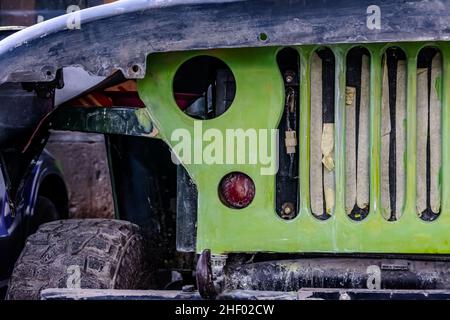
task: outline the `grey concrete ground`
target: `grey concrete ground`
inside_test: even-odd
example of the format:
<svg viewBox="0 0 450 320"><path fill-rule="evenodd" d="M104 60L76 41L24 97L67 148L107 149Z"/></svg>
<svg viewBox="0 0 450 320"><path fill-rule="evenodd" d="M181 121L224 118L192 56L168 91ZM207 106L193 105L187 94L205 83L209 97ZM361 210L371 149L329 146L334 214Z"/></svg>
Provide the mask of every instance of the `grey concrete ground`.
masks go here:
<svg viewBox="0 0 450 320"><path fill-rule="evenodd" d="M107 162L106 150L103 135L82 133L66 132L61 132L53 131L46 149L57 159L61 165L69 191L70 205L69 203L70 216L73 218L113 218L114 212L111 185Z"/></svg>

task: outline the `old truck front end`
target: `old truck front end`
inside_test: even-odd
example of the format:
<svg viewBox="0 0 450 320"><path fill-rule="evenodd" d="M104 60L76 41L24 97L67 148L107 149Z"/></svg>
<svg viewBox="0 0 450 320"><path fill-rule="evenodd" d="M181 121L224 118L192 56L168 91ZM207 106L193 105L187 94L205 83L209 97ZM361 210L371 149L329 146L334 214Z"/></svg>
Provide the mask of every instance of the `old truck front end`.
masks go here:
<svg viewBox="0 0 450 320"><path fill-rule="evenodd" d="M449 3L445 1L376 2L343 0L314 2L296 1L133 1L129 0L78 11L25 29L0 42L0 81L52 88L67 67L81 67L94 75L121 79L104 83L91 91L106 93L118 83L129 83L140 99L112 100L112 105L78 106L73 104L55 108L38 126L35 136L45 135L49 129L101 132L107 136L117 217L140 224L152 237L166 224L172 225L174 237L163 243L174 245L171 254L200 254L183 272L195 271L196 287L203 298L352 298L378 296L446 297L449 288L450 218L450 97L446 90L450 85ZM176 198L176 217L162 219L149 199L154 199L155 182L141 182L158 174L166 171L166 191ZM70 295L70 291L49 289L47 297Z"/></svg>

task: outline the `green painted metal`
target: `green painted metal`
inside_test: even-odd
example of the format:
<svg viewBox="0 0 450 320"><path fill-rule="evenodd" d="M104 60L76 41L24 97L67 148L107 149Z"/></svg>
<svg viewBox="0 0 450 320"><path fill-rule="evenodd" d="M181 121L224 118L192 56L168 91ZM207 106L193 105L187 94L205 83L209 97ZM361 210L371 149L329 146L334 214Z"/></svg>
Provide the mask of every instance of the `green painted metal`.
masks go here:
<svg viewBox="0 0 450 320"><path fill-rule="evenodd" d="M371 54L370 149L370 212L367 218L359 222L351 220L345 213L345 73L346 54L354 45L334 45L329 47L335 54L336 67L335 110L335 168L336 180L335 209L331 218L325 221L319 221L311 214L309 202L310 84L309 60L316 46L302 46L296 47L300 55L300 130L298 136L300 147L300 215L292 221L280 220L275 211L275 176L261 176L260 171L261 165L199 164L186 164L186 168L196 183L199 190L197 251L209 248L214 253L239 252L341 252L406 253L450 253L450 94L445 88L450 88L450 43L391 43L387 44L362 44ZM229 65L235 76L237 88L235 100L229 110L218 118L201 122L204 129L215 128L224 134L226 129L241 128L277 129L283 108L284 94L283 83L276 61L277 47L249 48L151 54L148 59L147 77L139 82L139 92L162 139L172 147L171 135L174 130L182 128L194 135L194 120L179 110L173 98L172 83L176 71L181 64L190 58L199 55L209 55L219 58ZM423 222L416 213L416 76L417 54L424 46L435 46L441 50L443 58L442 123L442 167L441 214L435 222ZM386 49L394 46L402 48L407 56L407 148L405 160L406 180L406 194L402 217L396 222L386 221L382 215L380 179L382 57ZM256 188L256 195L252 204L245 209L236 210L225 207L219 200L217 188L222 176L233 171L242 171L253 178ZM193 146L193 152L197 154L201 144Z"/></svg>

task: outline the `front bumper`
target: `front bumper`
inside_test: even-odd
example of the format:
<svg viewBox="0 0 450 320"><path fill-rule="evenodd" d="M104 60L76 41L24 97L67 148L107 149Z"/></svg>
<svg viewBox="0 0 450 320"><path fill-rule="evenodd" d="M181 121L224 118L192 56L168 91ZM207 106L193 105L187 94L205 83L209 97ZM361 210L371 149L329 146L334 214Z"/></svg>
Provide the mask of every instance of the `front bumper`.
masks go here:
<svg viewBox="0 0 450 320"><path fill-rule="evenodd" d="M380 290L358 289L336 289L314 288L305 288L295 292L254 291L250 290L233 290L223 292L218 298L218 300L245 300L249 301L260 300L419 300L450 300L450 290ZM187 293L179 291L149 290L108 290L86 289L46 289L41 292L41 299L44 300L201 300L200 296L197 292Z"/></svg>

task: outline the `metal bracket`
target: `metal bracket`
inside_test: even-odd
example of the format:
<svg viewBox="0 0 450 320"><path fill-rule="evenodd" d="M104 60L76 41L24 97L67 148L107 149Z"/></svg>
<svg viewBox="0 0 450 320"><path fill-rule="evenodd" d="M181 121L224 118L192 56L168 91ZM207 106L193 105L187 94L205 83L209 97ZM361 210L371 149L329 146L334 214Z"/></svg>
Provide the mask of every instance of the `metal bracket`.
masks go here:
<svg viewBox="0 0 450 320"><path fill-rule="evenodd" d="M224 267L226 263L227 255L211 255L210 249L205 249L202 253L199 258L197 265L196 271L197 285L199 292L202 298L210 300L214 300L220 294L223 289L224 276L223 271Z"/></svg>
<svg viewBox="0 0 450 320"><path fill-rule="evenodd" d="M56 70L56 76L52 81L48 82L39 82L23 83L22 86L24 90L29 91L35 91L37 96L40 98L48 99L53 97L55 89L62 89L64 86L64 81L62 69Z"/></svg>

